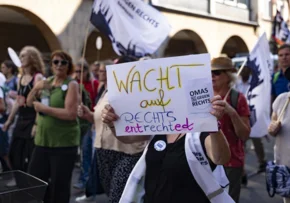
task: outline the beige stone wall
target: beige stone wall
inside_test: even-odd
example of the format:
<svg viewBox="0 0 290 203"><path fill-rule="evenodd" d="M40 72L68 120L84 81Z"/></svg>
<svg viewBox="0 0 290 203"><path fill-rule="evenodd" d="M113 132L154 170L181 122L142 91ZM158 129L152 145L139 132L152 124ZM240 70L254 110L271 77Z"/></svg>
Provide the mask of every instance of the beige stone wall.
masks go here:
<svg viewBox="0 0 290 203"><path fill-rule="evenodd" d="M89 18L93 1L89 0L19 0L0 0L0 5L14 10L21 13L31 21L40 31L49 45L51 51L58 49L63 49L69 52L76 61L81 55L81 51L85 41L86 33L89 23ZM91 25L89 28L89 33L93 28Z"/></svg>
<svg viewBox="0 0 290 203"><path fill-rule="evenodd" d="M91 33L88 38L85 57L89 63L92 63L98 60L101 61L99 60L115 59L117 56L112 47L112 45L109 39L105 36L99 32L95 31ZM99 35L102 39L102 43L103 45L101 50L99 52L96 48L96 40Z"/></svg>
<svg viewBox="0 0 290 203"><path fill-rule="evenodd" d="M251 49L256 41L258 36L253 26L244 25L231 23L229 22L225 22L214 20L198 17L186 16L186 15L163 12L170 22L172 27L171 34L170 32L170 37L174 36L178 32L182 30L191 30L198 34L203 41L209 53L214 57L219 56L221 52L224 45L229 38L233 36L238 36L243 39L249 49Z"/></svg>
<svg viewBox="0 0 290 203"><path fill-rule="evenodd" d="M85 40L94 29L89 20L91 14L91 10L93 3L93 1L87 0L83 0L80 5L79 3L78 5L78 9L74 12L74 14L69 22L66 26L62 33L58 35L59 40L62 42L62 48L68 51L72 56L74 60L78 60L82 55L82 51L84 46ZM77 0L68 0L71 2L77 2Z"/></svg>
<svg viewBox="0 0 290 203"><path fill-rule="evenodd" d="M21 8L30 12L39 17L43 22L47 24L55 35L59 35L65 31L67 24L69 24L72 19L82 3L82 0L0 0L0 6L13 6L16 8ZM88 1L83 1L86 2Z"/></svg>
<svg viewBox="0 0 290 203"><path fill-rule="evenodd" d="M0 61L2 61L6 59L8 59L7 48L12 46L14 50L18 52L25 46L27 45L31 45L36 47L43 53L49 53L50 49L46 41L43 37L40 32L35 26L27 25L16 24L0 23ZM23 39L25 39L25 44L23 40ZM12 39L14 40L9 40Z"/></svg>
<svg viewBox="0 0 290 203"><path fill-rule="evenodd" d="M29 18L43 36L43 39L35 39L35 41L41 41L45 40L47 42L36 42L40 44L46 43L51 51L61 48L69 52L76 61L81 57L90 17L93 0L0 0L0 6L5 6L17 11ZM195 32L202 40L210 54L214 57L220 55L223 47L227 40L233 36L239 36L246 44L249 50L251 50L260 34L265 30L269 39L270 38L271 28L271 23L263 20L258 20L261 27L257 29L253 26L222 21L179 13L167 12L163 12L168 19L172 27L170 37L183 30L189 30ZM88 57L89 61L93 61L97 58L96 54L94 38L90 38L86 56ZM115 57L107 41L107 46L102 50L101 59L111 56ZM157 55L162 56L169 40L164 42ZM89 34L94 29L91 24L89 28ZM192 47L193 53L200 49ZM174 42L174 46L178 46L178 42ZM260 16L260 11L255 15ZM201 45L197 42L197 46ZM190 48L186 51L190 52ZM254 5L258 7L259 4Z"/></svg>

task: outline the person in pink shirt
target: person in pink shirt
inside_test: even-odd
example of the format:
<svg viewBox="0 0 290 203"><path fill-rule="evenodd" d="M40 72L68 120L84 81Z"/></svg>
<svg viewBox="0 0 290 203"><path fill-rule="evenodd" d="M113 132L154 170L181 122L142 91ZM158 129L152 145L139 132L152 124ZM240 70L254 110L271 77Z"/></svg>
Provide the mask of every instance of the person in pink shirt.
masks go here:
<svg viewBox="0 0 290 203"><path fill-rule="evenodd" d="M83 79L82 83L85 89L89 94L91 99L92 104L91 109L92 110L95 105L94 101L98 91L99 81L96 79L94 77L90 70L90 68L87 62L85 61L84 60L83 71ZM80 83L81 75L81 69L83 61L81 60L76 64L75 75L75 79L76 79L78 83Z"/></svg>

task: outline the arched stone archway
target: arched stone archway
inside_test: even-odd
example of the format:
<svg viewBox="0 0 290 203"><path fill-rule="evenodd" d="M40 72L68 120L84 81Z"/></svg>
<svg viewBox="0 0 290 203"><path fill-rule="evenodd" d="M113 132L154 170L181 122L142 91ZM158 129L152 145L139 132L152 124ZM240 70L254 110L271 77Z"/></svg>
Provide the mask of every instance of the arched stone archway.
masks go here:
<svg viewBox="0 0 290 203"><path fill-rule="evenodd" d="M238 54L245 54L249 53L249 50L245 42L241 37L237 36L232 36L225 42L221 52L221 54L225 54L229 57L232 58L236 56Z"/></svg>
<svg viewBox="0 0 290 203"><path fill-rule="evenodd" d="M96 40L99 35L102 39L102 48L99 53L99 60L102 60L113 59L119 56L113 50L111 41L105 35L100 32L96 31L98 30L93 30L88 37L87 42L86 50L85 55L86 60L90 63L94 63L93 62L98 60L98 52L96 46Z"/></svg>
<svg viewBox="0 0 290 203"><path fill-rule="evenodd" d="M202 39L198 34L191 30L182 30L178 32L170 39L169 40L164 52L164 56L177 56L191 54L195 54L206 53L208 52L206 47L205 44Z"/></svg>
<svg viewBox="0 0 290 203"><path fill-rule="evenodd" d="M37 16L31 12L25 9L15 6L4 5L0 5L0 45L1 43L0 52L0 60L8 59L7 47L12 47L18 53L24 46L29 45L37 47L44 55L44 59L48 59L51 52L57 49L61 49L60 43L57 37L47 25Z"/></svg>

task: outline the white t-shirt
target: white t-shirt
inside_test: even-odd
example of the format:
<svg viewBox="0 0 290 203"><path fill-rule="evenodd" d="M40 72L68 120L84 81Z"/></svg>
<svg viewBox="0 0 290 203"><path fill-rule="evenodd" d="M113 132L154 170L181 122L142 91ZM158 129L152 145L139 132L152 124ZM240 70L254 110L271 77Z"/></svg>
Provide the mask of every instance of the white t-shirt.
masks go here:
<svg viewBox="0 0 290 203"><path fill-rule="evenodd" d="M4 93L2 88L0 88L0 99L3 99L4 97Z"/></svg>
<svg viewBox="0 0 290 203"><path fill-rule="evenodd" d="M4 75L0 72L0 86L3 87L5 83L6 79Z"/></svg>
<svg viewBox="0 0 290 203"><path fill-rule="evenodd" d="M277 164L281 164L290 167L290 155L289 157L290 148L290 104L286 109L285 113L281 121L281 129L277 135L276 137L274 149L274 157ZM273 104L273 112L274 112L279 116L285 103L290 95L290 93L286 92L279 95L276 99Z"/></svg>

